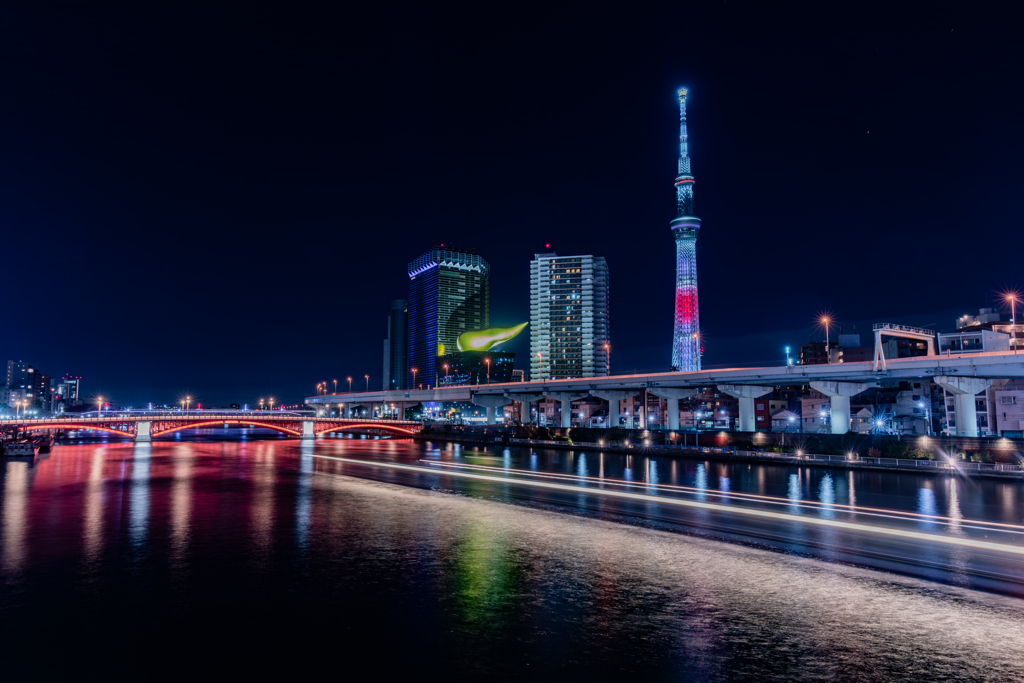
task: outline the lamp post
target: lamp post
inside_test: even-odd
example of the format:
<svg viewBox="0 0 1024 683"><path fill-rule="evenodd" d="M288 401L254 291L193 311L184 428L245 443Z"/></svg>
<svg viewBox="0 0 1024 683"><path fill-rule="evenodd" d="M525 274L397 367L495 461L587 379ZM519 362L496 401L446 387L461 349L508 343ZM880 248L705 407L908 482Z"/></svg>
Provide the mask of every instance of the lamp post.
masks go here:
<svg viewBox="0 0 1024 683"><path fill-rule="evenodd" d="M261 398L259 400L259 408L261 412L263 409L264 404L264 400L265 399Z"/></svg>
<svg viewBox="0 0 1024 683"><path fill-rule="evenodd" d="M273 411L274 398L270 398L269 401L269 410L272 411Z"/></svg>
<svg viewBox="0 0 1024 683"><path fill-rule="evenodd" d="M1015 356L1017 353L1016 335L1015 316L1015 304L1017 296L1013 293L1006 295L1006 297L1011 304L1011 326L1012 342Z"/></svg>
<svg viewBox="0 0 1024 683"><path fill-rule="evenodd" d="M932 435L932 426L930 418L930 411L924 402L919 402L918 405L920 408L924 410L926 425L927 434L930 436Z"/></svg>
<svg viewBox="0 0 1024 683"><path fill-rule="evenodd" d="M185 400L186 406L186 414L187 416L189 410L191 401L191 397L187 395Z"/></svg>
<svg viewBox="0 0 1024 683"><path fill-rule="evenodd" d="M606 353L607 373L610 376L610 344L606 343L604 345L604 349Z"/></svg>
<svg viewBox="0 0 1024 683"><path fill-rule="evenodd" d="M368 393L369 389L369 374L365 375L364 376L366 380L366 390Z"/></svg>
<svg viewBox="0 0 1024 683"><path fill-rule="evenodd" d="M338 380L336 379L333 380L334 386L334 394L337 394L337 384Z"/></svg>
<svg viewBox="0 0 1024 683"><path fill-rule="evenodd" d="M447 364L443 364L444 370L445 368L446 386L448 383L448 375L449 365Z"/></svg>
<svg viewBox="0 0 1024 683"><path fill-rule="evenodd" d="M826 333L826 347L827 363L831 365L831 357L829 345L829 328L830 318L827 316L822 316L821 320L821 324L825 327Z"/></svg>
<svg viewBox="0 0 1024 683"><path fill-rule="evenodd" d="M98 396L96 400L97 400L98 408L98 417L102 417L103 396Z"/></svg>
<svg viewBox="0 0 1024 683"><path fill-rule="evenodd" d="M411 371L414 377L413 388L414 390L416 387L416 378L417 368L411 368Z"/></svg>
<svg viewBox="0 0 1024 683"><path fill-rule="evenodd" d="M487 382L485 383L489 384L490 382L489 377L490 363L490 359L486 357L485 361L487 368Z"/></svg>

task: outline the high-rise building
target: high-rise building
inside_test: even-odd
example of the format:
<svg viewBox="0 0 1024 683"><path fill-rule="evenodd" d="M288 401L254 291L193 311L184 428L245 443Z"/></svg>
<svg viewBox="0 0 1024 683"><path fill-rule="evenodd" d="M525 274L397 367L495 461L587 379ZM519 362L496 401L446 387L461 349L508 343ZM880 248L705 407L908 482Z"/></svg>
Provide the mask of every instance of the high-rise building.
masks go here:
<svg viewBox="0 0 1024 683"><path fill-rule="evenodd" d="M408 388L407 380L408 366L408 300L392 300L387 325L387 336L384 342L383 363L384 361L383 386L385 390L398 390Z"/></svg>
<svg viewBox="0 0 1024 683"><path fill-rule="evenodd" d="M609 325L609 281L608 268L604 258L590 255L565 256L550 253L535 255L530 271L531 293L531 380L542 380L609 375L610 332Z"/></svg>
<svg viewBox="0 0 1024 683"><path fill-rule="evenodd" d="M677 204L677 216L670 223L676 245L676 259L677 263L674 328L671 365L673 370L687 372L701 370L701 343L699 335L698 292L696 265L696 240L702 222L694 215L693 198L694 178L691 174L686 122L686 105L687 89L681 88L678 92L680 107L680 154L678 164L678 174L675 181Z"/></svg>
<svg viewBox="0 0 1024 683"><path fill-rule="evenodd" d="M73 377L69 375L65 375L61 380L57 388L57 392L65 406L76 406L80 404L80 377Z"/></svg>
<svg viewBox="0 0 1024 683"><path fill-rule="evenodd" d="M471 249L461 249L442 245L425 253L410 263L408 271L410 282L408 305L408 362L407 387L436 386L439 368L437 357L455 349L457 339L462 332L486 329L489 325L489 264Z"/></svg>
<svg viewBox="0 0 1024 683"><path fill-rule="evenodd" d="M14 401L28 401L34 404L34 397L35 372L32 366L22 361L7 361L6 381L9 404L13 405Z"/></svg>

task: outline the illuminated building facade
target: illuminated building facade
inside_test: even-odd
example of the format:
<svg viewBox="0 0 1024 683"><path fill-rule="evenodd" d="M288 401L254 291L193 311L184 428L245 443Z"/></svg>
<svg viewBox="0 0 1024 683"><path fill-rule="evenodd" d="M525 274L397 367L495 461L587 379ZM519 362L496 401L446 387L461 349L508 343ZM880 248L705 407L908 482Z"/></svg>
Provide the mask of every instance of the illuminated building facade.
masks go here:
<svg viewBox="0 0 1024 683"><path fill-rule="evenodd" d="M680 152L676 182L677 216L670 224L676 244L677 275L676 280L674 327L671 367L675 371L699 371L701 367L701 344L699 336L698 293L696 265L696 242L701 223L700 219L694 215L693 198L694 178L691 174L686 122L686 105L687 89L681 88L678 92L680 107Z"/></svg>
<svg viewBox="0 0 1024 683"><path fill-rule="evenodd" d="M408 301L408 365L407 384L408 388L436 386L441 368L437 357L456 350L457 338L464 332L486 329L489 325L489 264L472 250L460 249L442 245L427 252L410 263L408 270L410 285Z"/></svg>
<svg viewBox="0 0 1024 683"><path fill-rule="evenodd" d="M554 253L536 254L531 264L531 319L530 323L531 377L534 381L580 377L605 376L609 374L609 278L606 259L590 255L561 257Z"/></svg>

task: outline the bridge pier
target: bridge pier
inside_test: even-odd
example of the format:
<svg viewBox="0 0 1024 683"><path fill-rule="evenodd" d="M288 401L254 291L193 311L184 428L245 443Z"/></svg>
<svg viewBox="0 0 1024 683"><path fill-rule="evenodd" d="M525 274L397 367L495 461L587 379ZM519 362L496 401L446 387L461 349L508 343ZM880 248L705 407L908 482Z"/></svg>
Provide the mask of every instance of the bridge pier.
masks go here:
<svg viewBox="0 0 1024 683"><path fill-rule="evenodd" d="M136 429L135 442L151 442L151 422L147 421L141 421L136 423Z"/></svg>
<svg viewBox="0 0 1024 683"><path fill-rule="evenodd" d="M532 402L542 399L543 395L539 393L514 393L516 394L505 393L506 398L519 402L520 406L520 423L523 425L529 424L531 421L530 407Z"/></svg>
<svg viewBox="0 0 1024 683"><path fill-rule="evenodd" d="M870 386L866 383L831 381L811 381L810 386L814 389L830 397L831 413L831 430L833 434L845 434L849 432L851 427L850 398L855 395L867 390Z"/></svg>
<svg viewBox="0 0 1024 683"><path fill-rule="evenodd" d="M739 431L754 432L756 427L754 400L773 391L774 387L769 387L746 385L718 385L717 390L739 400L739 422L737 426Z"/></svg>
<svg viewBox="0 0 1024 683"><path fill-rule="evenodd" d="M667 409L666 409L668 420L667 428L674 431L679 429L679 403L680 399L692 397L697 393L697 389L665 388L658 387L648 389L649 393L661 398L666 399L667 403Z"/></svg>
<svg viewBox="0 0 1024 683"><path fill-rule="evenodd" d="M567 428L571 427L571 405L573 400L577 400L587 396L588 392L543 392L545 397L551 398L560 401L560 407L561 417L560 424L561 428Z"/></svg>
<svg viewBox="0 0 1024 683"><path fill-rule="evenodd" d="M954 404L957 436L978 436L977 411L975 396L991 387L995 380L972 377L950 376L935 376L933 381L954 396Z"/></svg>
<svg viewBox="0 0 1024 683"><path fill-rule="evenodd" d="M638 393L634 391L604 390L595 389L588 392L593 396L608 401L608 418L605 426L609 428L619 426L621 422L620 401L630 399Z"/></svg>
<svg viewBox="0 0 1024 683"><path fill-rule="evenodd" d="M302 432L301 439L315 439L314 424L315 426L314 420L303 420L302 425Z"/></svg>
<svg viewBox="0 0 1024 683"><path fill-rule="evenodd" d="M486 408L486 423L491 425L496 423L496 408L505 406L512 402L512 399L502 395L488 395L474 394L471 399L472 403Z"/></svg>

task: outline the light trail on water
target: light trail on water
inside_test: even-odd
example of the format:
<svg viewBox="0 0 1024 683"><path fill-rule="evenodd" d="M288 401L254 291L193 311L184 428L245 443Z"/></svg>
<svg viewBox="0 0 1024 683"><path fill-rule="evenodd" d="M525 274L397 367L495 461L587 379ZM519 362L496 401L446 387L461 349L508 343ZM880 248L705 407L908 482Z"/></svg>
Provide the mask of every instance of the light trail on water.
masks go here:
<svg viewBox="0 0 1024 683"><path fill-rule="evenodd" d="M945 516L833 503L825 503L811 500L796 502L787 498L735 492L722 492L714 489L642 482L569 474L496 467L466 463L450 463L422 459L418 461L435 466L468 468L486 471L515 473L532 477L562 479L615 485L634 488L655 489L692 494L698 494L727 499L742 499L754 502L803 508L816 512L827 510L909 521L933 521L947 525L954 524L959 528L965 528L1011 534L1024 535L1024 526L1003 523L961 519Z"/></svg>
<svg viewBox="0 0 1024 683"><path fill-rule="evenodd" d="M1024 555L1024 547L957 537L945 536L828 519L793 515L784 513L673 498L668 498L624 491L586 488L552 482L527 480L470 472L447 470L442 472L432 468L388 462L370 461L332 456L310 454L314 458L367 467L381 468L437 476L445 476L503 484L516 484L522 486L570 492L576 494L582 493L605 497L662 504L674 506L709 510L724 513L745 515L758 518L836 528L859 532L938 543L1019 555Z"/></svg>

